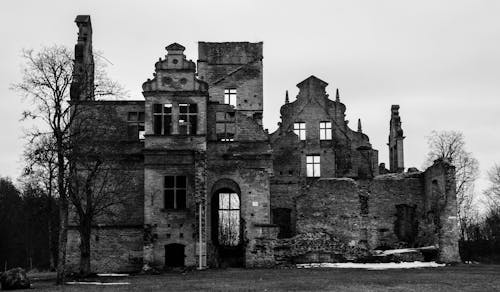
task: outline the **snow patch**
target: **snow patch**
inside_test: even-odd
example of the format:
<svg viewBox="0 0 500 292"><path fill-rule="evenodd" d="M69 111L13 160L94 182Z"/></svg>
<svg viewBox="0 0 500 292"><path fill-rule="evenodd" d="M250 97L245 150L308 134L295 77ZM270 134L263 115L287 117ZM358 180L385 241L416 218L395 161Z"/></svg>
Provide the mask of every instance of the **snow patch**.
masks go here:
<svg viewBox="0 0 500 292"><path fill-rule="evenodd" d="M419 250L411 248L406 248L404 249L399 249L387 250L379 252L377 255L385 256L386 255L399 254L403 253L416 252Z"/></svg>
<svg viewBox="0 0 500 292"><path fill-rule="evenodd" d="M439 264L435 262L423 262L415 261L417 262L385 263L350 263L352 262L344 263L321 263L299 264L298 263L297 268L339 268L362 269L375 270L398 269L425 268L429 268L444 267L446 264Z"/></svg>
<svg viewBox="0 0 500 292"><path fill-rule="evenodd" d="M130 275L128 274L109 273L100 273L102 274L97 274L97 276L102 277L127 277Z"/></svg>
<svg viewBox="0 0 500 292"><path fill-rule="evenodd" d="M395 254L400 254L404 253L417 252L424 250L435 250L438 248L435 246L424 246L426 247L412 248L395 249L389 250L376 250L374 251L376 256L383 256Z"/></svg>
<svg viewBox="0 0 500 292"><path fill-rule="evenodd" d="M130 283L128 282L112 282L108 283L98 282L66 282L66 284L71 285L100 285L104 286L121 285L130 285Z"/></svg>

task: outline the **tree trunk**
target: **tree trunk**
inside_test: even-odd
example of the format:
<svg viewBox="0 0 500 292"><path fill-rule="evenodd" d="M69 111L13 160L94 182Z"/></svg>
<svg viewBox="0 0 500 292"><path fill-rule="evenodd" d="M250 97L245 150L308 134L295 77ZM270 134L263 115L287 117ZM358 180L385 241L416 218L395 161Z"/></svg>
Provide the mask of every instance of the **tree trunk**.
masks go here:
<svg viewBox="0 0 500 292"><path fill-rule="evenodd" d="M57 151L58 161L57 184L59 196L59 214L60 224L58 242L58 250L57 273L56 284L60 285L64 283L65 274L66 254L67 237L68 215L68 203L65 185L65 165L64 150L63 146L62 137L57 137Z"/></svg>
<svg viewBox="0 0 500 292"><path fill-rule="evenodd" d="M52 214L52 174L50 174L49 179L49 186L47 200L47 229L48 244L49 256L49 270L54 272L55 268L55 262L52 241L53 243L53 234L52 223L53 225Z"/></svg>
<svg viewBox="0 0 500 292"><path fill-rule="evenodd" d="M81 241L80 248L80 273L82 277L88 276L91 272L91 250L90 246L91 236L91 226L89 218L82 218L80 225L80 237Z"/></svg>
<svg viewBox="0 0 500 292"><path fill-rule="evenodd" d="M56 269L56 262L54 250L53 239L54 237L52 211L52 207L50 207L48 214L48 218L47 225L48 223L47 230L48 245L49 255L49 270L51 271L55 271ZM53 202L49 202L50 206Z"/></svg>
<svg viewBox="0 0 500 292"><path fill-rule="evenodd" d="M63 284L65 275L66 250L67 236L68 214L68 204L67 200L61 198L59 204L59 211L60 227L58 241L58 252L57 273L57 277L56 284Z"/></svg>
<svg viewBox="0 0 500 292"><path fill-rule="evenodd" d="M52 229L52 220L50 219L48 219L48 235L47 233L48 238L48 242L49 258L49 269L50 271L54 271L55 269L55 264L53 248L52 241L53 234Z"/></svg>

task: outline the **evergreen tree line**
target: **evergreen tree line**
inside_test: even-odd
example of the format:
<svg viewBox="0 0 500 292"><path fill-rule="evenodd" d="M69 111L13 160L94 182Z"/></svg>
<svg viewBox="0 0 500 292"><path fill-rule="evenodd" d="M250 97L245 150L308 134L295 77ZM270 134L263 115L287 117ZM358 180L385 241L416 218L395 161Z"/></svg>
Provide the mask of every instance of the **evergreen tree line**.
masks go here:
<svg viewBox="0 0 500 292"><path fill-rule="evenodd" d="M26 186L20 191L9 178L0 178L0 272L15 267L20 267L30 270L36 269L41 270L53 270L56 264L57 252L58 222L57 201L55 198L47 196L41 189L30 186Z"/></svg>

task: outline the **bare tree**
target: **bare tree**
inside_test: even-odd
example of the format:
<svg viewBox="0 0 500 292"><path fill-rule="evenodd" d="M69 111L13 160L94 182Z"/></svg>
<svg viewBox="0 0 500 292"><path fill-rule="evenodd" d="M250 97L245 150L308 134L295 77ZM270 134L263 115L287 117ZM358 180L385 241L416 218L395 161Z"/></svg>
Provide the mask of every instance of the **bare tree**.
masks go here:
<svg viewBox="0 0 500 292"><path fill-rule="evenodd" d="M69 202L69 191L68 187L73 185L71 181L71 175L69 167L70 163L68 159L71 151L73 136L77 127L75 122L80 114L80 108L77 103L69 104L69 93L73 78L73 69L74 65L72 51L65 47L56 45L49 47L45 47L36 52L32 50L24 50L22 56L25 62L22 68L22 80L11 87L31 101L33 105L30 110L23 112L23 119L36 119L44 122L38 127L34 127L28 134L29 140L35 140L42 136L48 136L53 143L52 151L54 156L56 185L55 192L58 196L59 218L60 223L59 230L58 247L57 284L64 283ZM123 93L122 88L108 78L101 69L96 69L97 74L95 80L92 84L96 97L103 97Z"/></svg>
<svg viewBox="0 0 500 292"><path fill-rule="evenodd" d="M446 159L455 166L456 174L456 185L458 212L458 217L460 224L462 238L465 238L467 228L466 224L474 218L468 217L474 214L471 209L473 203L474 189L474 183L478 176L479 172L479 162L473 157L471 153L465 150L465 142L463 134L457 131L432 131L428 139L429 150L426 161L426 166L430 165L437 159Z"/></svg>
<svg viewBox="0 0 500 292"><path fill-rule="evenodd" d="M22 81L12 87L31 100L34 106L32 109L23 113L25 119L30 118L43 120L43 128L34 128L29 135L34 139L42 135L50 135L54 142L54 148L56 168L56 186L59 197L59 204L60 228L58 244L57 284L63 282L66 252L68 208L66 174L67 168L65 156L67 152L67 144L71 124L70 109L67 103L69 88L71 84L73 64L71 51L61 46L44 47L38 52L31 50L23 51L24 64Z"/></svg>
<svg viewBox="0 0 500 292"><path fill-rule="evenodd" d="M56 261L53 251L54 249L52 244L54 232L52 228L53 224L51 215L54 208L54 199L57 195L56 185L57 163L56 153L54 150L54 144L53 137L49 135L41 135L39 136L31 137L27 142L23 155L26 164L22 178L24 184L29 186L34 189L41 189L46 200L45 211L48 216L47 228L48 234L48 245L50 257L50 270L54 270Z"/></svg>
<svg viewBox="0 0 500 292"><path fill-rule="evenodd" d="M500 166L499 164L495 164L488 172L489 187L486 189L484 193L489 200L490 207L493 209L499 209L500 211Z"/></svg>

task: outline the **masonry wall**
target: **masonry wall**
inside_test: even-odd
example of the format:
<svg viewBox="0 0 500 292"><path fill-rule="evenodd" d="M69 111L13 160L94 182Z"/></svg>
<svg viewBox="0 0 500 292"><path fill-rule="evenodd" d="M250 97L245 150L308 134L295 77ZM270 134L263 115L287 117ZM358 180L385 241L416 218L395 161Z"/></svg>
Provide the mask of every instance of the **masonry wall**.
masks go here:
<svg viewBox="0 0 500 292"><path fill-rule="evenodd" d="M424 175L425 183L425 199L424 203L429 219L434 220L435 229L435 233L438 237L439 252L438 259L443 262L460 262L460 258L458 245L459 233L459 227L457 217L456 185L455 178L455 168L448 161L442 160L436 160L433 165L426 170Z"/></svg>
<svg viewBox="0 0 500 292"><path fill-rule="evenodd" d="M255 224L270 224L270 191L269 180L272 167L268 144L264 142L257 143L233 142L228 143L222 142L217 143L213 142L208 144L207 154L208 158L208 173L207 182L210 199L207 206L210 214L216 211L217 206L212 206L211 201L212 196L217 195L219 190L217 183L222 180L227 180L235 183L238 187L239 194L240 198L240 212L242 227L242 240L245 256L245 265L249 267L265 265L261 260L268 261L256 252L256 237L260 236L261 227L257 228ZM208 250L209 262L210 266L218 266L217 259L217 246L214 245L213 232L209 232L209 246ZM212 222L213 216L208 216L207 230L213 230L218 222Z"/></svg>
<svg viewBox="0 0 500 292"><path fill-rule="evenodd" d="M143 240L143 230L142 226L132 227L109 226L96 229L93 229L91 240L91 270L98 273L109 272L132 272L139 271L142 266ZM79 246L80 242L80 235L76 229L70 228L68 232L67 263L67 271L79 272L80 256Z"/></svg>
<svg viewBox="0 0 500 292"><path fill-rule="evenodd" d="M263 102L263 86L262 51L263 43L236 42L224 43L199 42L198 49L199 54L198 65L198 75L200 79L208 83L209 87L210 102L224 104L224 90L231 88L237 89L237 103L236 107L241 113L251 117L255 116L259 124L262 124Z"/></svg>
<svg viewBox="0 0 500 292"><path fill-rule="evenodd" d="M309 179L302 183L294 202L286 204L285 193L292 190L293 184L287 184L283 178L273 180L272 190L277 190L278 196L272 196L272 208L282 206L295 208L295 233L293 237L279 239L275 246L275 258L278 263L305 262L331 262L361 259L367 256L375 249L394 249L408 247L434 246L439 248L439 260L445 262L458 262L458 235L456 217L456 205L454 189L454 169L448 165L437 162L424 173L418 172L381 175L371 180L355 180L347 178L331 178Z"/></svg>
<svg viewBox="0 0 500 292"><path fill-rule="evenodd" d="M413 247L418 246L423 242L419 242L417 229L414 230L414 238L409 242L398 236L397 227L398 223L398 206L416 209L415 210L414 222L408 222L415 227L423 225L423 219L424 208L422 204L424 192L422 174L420 173L407 174L390 174L377 176L374 180L360 181L360 196L366 196L367 200L367 210L364 211L363 218L364 223L361 231L364 235L370 249L391 249L403 247Z"/></svg>
<svg viewBox="0 0 500 292"><path fill-rule="evenodd" d="M144 168L142 152L143 143L138 136L133 139L127 135L127 124L128 112L144 112L144 102L138 101L73 101L78 113L77 117L82 119L90 117L104 127L110 127L105 131L96 131L96 133L109 133L109 136L99 136L103 143L109 143L116 152L109 154L111 158L116 159L117 163L112 167L119 167L118 171L127 178L126 185L115 186L121 190L119 194L115 194L116 189L112 186L115 179L119 179L110 174L107 183L107 187L113 196L120 196L113 199L116 203L107 208L106 212L94 218L91 234L91 270L96 272L115 271L136 271L140 269L142 264L142 251L144 188ZM79 268L80 256L80 236L77 229L78 219L74 207L70 204L67 250L67 257L68 271L77 272Z"/></svg>
<svg viewBox="0 0 500 292"><path fill-rule="evenodd" d="M280 109L282 121L279 127L271 136L271 143L277 157L283 152L290 151L290 148L300 148L300 163L301 167L299 175L306 176L306 165L305 160L307 155L320 155L321 163L321 177L333 177L370 178L378 174L378 152L372 148L368 136L360 132L356 132L350 129L345 118L346 107L338 98L334 101L329 99L326 90L327 83L315 77L311 76L297 85L300 91L294 102L286 102ZM291 144L289 135L294 132L294 124L299 122L305 123L306 139L301 141L297 136L298 143ZM320 140L320 122L331 122L331 139ZM285 164L296 163L295 158Z"/></svg>

